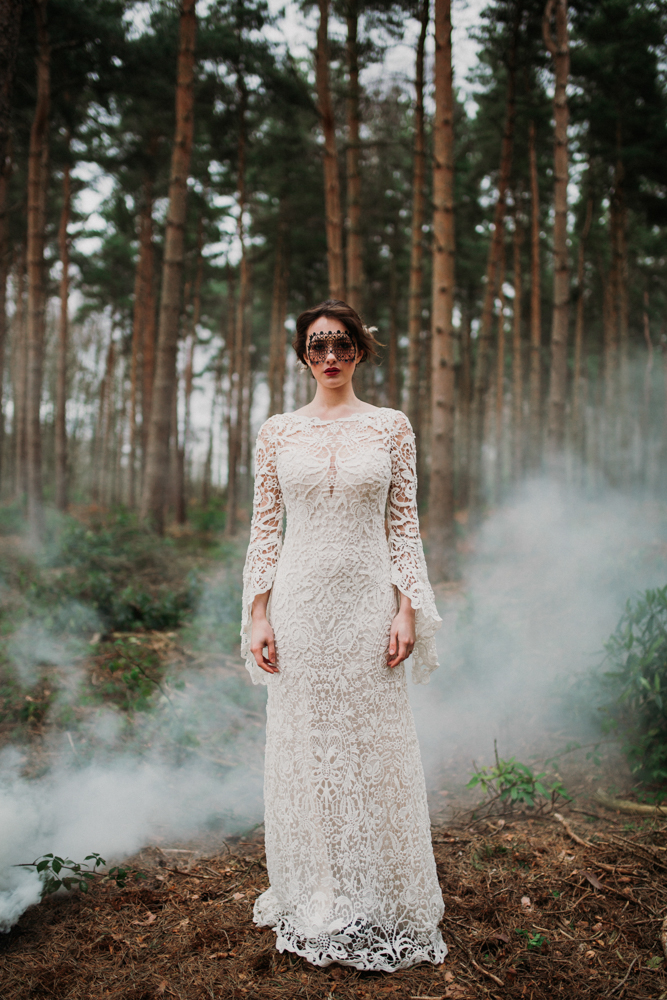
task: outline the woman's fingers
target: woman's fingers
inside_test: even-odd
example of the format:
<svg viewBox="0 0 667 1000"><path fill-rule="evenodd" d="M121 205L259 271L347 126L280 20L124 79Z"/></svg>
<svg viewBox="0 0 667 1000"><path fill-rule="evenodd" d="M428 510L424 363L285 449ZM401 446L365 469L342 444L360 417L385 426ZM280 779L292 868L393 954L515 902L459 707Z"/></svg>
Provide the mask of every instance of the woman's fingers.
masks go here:
<svg viewBox="0 0 667 1000"><path fill-rule="evenodd" d="M271 665L275 667L276 663L275 641L273 638L268 641L268 660Z"/></svg>

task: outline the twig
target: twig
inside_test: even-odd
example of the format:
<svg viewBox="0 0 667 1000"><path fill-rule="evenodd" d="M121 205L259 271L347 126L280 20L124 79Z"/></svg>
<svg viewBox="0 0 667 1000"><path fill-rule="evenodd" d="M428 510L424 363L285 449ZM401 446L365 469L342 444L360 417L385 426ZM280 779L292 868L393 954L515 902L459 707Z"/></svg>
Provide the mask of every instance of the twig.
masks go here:
<svg viewBox="0 0 667 1000"><path fill-rule="evenodd" d="M559 813L554 813L553 816L563 827L570 838L579 845L589 848L593 848L594 845L575 834L563 816Z"/></svg>
<svg viewBox="0 0 667 1000"><path fill-rule="evenodd" d="M500 979L490 972L479 966L475 961L470 950L465 943L449 928L448 933L454 940L461 950L463 950L472 966L484 975L489 977L499 986L504 987L504 983ZM445 921L449 924L452 919L445 917Z"/></svg>
<svg viewBox="0 0 667 1000"><path fill-rule="evenodd" d="M475 962L474 959L470 959L472 964L478 971L492 979L495 983L501 987L504 987L504 982L492 973L490 971L486 970Z"/></svg>
<svg viewBox="0 0 667 1000"><path fill-rule="evenodd" d="M608 795L601 789L596 790L594 797L597 801L606 808L624 813L658 816L667 816L667 806L653 806L646 804L636 803L629 800L616 799Z"/></svg>
<svg viewBox="0 0 667 1000"><path fill-rule="evenodd" d="M623 987L630 975L632 969L634 965L638 960L638 956L633 959L623 980L610 992L609 996L611 996Z"/></svg>
<svg viewBox="0 0 667 1000"><path fill-rule="evenodd" d="M666 915L662 922L660 934L660 939L664 955L667 960L667 917Z"/></svg>

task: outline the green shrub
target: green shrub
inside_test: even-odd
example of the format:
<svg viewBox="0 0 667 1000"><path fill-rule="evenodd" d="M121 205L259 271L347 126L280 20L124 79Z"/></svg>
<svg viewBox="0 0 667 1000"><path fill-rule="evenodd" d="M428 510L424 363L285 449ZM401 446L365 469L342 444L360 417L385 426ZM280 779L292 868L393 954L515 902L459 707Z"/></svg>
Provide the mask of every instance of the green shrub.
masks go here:
<svg viewBox="0 0 667 1000"><path fill-rule="evenodd" d="M170 542L156 537L125 516L104 527L92 529L73 521L67 524L49 553L48 562L60 572L33 583L30 596L48 611L55 629L60 625L70 631L90 629L90 610L96 614L102 628L107 631L161 630L179 627L195 606L199 595L195 574L186 574Z"/></svg>
<svg viewBox="0 0 667 1000"><path fill-rule="evenodd" d="M601 708L606 718L607 728L614 728L624 740L624 748L633 771L643 780L665 785L667 778L667 587L648 591L629 601L615 631L605 644L605 661L610 667L601 678L604 696Z"/></svg>

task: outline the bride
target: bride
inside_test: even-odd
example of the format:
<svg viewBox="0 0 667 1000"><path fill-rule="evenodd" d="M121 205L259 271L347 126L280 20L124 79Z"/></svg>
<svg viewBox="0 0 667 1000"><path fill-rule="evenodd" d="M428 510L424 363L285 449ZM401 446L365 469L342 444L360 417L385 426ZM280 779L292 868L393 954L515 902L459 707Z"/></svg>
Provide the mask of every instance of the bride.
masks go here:
<svg viewBox="0 0 667 1000"><path fill-rule="evenodd" d="M413 680L424 683L437 665L434 635L440 623L426 571L416 508L415 441L409 422L401 411L371 406L356 397L351 381L356 367L374 352L375 339L354 310L339 300L330 300L299 315L293 348L318 382L313 401L296 412L273 416L263 424L257 439L253 521L244 574L242 649L253 682L268 685L265 797L266 858L271 887L255 901L254 922L276 929L278 951L290 950L320 967L336 962L360 969L394 971L425 961L440 964L447 952L438 927L444 909L432 851L424 778L402 663L412 654Z"/></svg>

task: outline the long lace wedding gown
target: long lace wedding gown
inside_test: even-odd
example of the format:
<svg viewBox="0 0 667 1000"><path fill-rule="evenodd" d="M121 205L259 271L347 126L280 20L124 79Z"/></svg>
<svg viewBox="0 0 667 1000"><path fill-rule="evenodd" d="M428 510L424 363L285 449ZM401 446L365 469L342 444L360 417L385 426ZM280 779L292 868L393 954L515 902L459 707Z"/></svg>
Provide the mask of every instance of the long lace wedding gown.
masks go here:
<svg viewBox="0 0 667 1000"><path fill-rule="evenodd" d="M265 796L266 858L271 887L255 901L255 923L276 928L278 949L291 951L322 967L334 961L361 969L393 971L423 961L440 963L448 953L437 926L444 910L431 845L424 778L403 667L386 667L390 625L398 607L396 589L409 596L416 611L417 639L413 656L413 680L426 683L437 664L434 635L440 623L427 575L417 518L414 434L406 417L399 411L383 408L332 421L293 413L274 416L261 427L257 442L254 511L244 577L242 651L254 683L268 684ZM267 614L274 630L279 674L261 671L249 651L251 606L255 595L272 589ZM285 538L282 542L284 509L287 515Z"/></svg>

